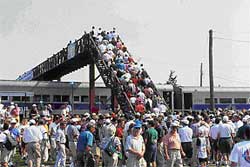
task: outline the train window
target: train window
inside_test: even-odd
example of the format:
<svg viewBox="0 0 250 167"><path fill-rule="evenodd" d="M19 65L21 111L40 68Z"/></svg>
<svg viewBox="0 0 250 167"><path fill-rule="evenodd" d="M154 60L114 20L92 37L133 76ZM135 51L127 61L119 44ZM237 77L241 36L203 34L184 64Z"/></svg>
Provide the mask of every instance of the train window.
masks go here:
<svg viewBox="0 0 250 167"><path fill-rule="evenodd" d="M56 102L61 102L62 100L60 95L54 95L53 97L53 101Z"/></svg>
<svg viewBox="0 0 250 167"><path fill-rule="evenodd" d="M12 101L21 101L21 96L13 96Z"/></svg>
<svg viewBox="0 0 250 167"><path fill-rule="evenodd" d="M103 104L104 103L107 101L107 96L100 96L100 100Z"/></svg>
<svg viewBox="0 0 250 167"><path fill-rule="evenodd" d="M33 100L35 102L40 102L41 100L41 95L34 95Z"/></svg>
<svg viewBox="0 0 250 167"><path fill-rule="evenodd" d="M70 97L68 95L64 95L63 97L62 95L62 102L69 102L70 101Z"/></svg>
<svg viewBox="0 0 250 167"><path fill-rule="evenodd" d="M1 96L1 101L8 101L8 96Z"/></svg>
<svg viewBox="0 0 250 167"><path fill-rule="evenodd" d="M205 104L210 104L210 98L205 98ZM218 99L216 98L214 98L214 103L217 104L218 103Z"/></svg>
<svg viewBox="0 0 250 167"><path fill-rule="evenodd" d="M78 96L74 96L74 100L75 102L79 102L80 101L80 97Z"/></svg>
<svg viewBox="0 0 250 167"><path fill-rule="evenodd" d="M95 102L99 102L100 100L100 96L95 96Z"/></svg>
<svg viewBox="0 0 250 167"><path fill-rule="evenodd" d="M221 103L224 104L222 103L227 104L231 104L232 102L232 98L220 98L220 103Z"/></svg>
<svg viewBox="0 0 250 167"><path fill-rule="evenodd" d="M22 96L21 99L21 101L26 102L30 102L30 97L28 96Z"/></svg>
<svg viewBox="0 0 250 167"><path fill-rule="evenodd" d="M238 104L236 103L241 104L246 104L247 103L247 99L245 98L236 98L234 99L234 103Z"/></svg>
<svg viewBox="0 0 250 167"><path fill-rule="evenodd" d="M87 102L85 103L89 102L89 100L88 96L81 96L81 102Z"/></svg>
<svg viewBox="0 0 250 167"><path fill-rule="evenodd" d="M50 102L50 95L42 95L42 101L45 102Z"/></svg>

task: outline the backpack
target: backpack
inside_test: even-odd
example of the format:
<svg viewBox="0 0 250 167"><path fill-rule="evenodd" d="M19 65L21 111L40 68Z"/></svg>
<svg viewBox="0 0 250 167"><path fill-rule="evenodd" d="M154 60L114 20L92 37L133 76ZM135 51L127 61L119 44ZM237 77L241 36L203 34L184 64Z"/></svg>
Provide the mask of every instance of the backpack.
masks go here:
<svg viewBox="0 0 250 167"><path fill-rule="evenodd" d="M109 156L112 156L116 151L116 149L114 145L114 138L112 138L108 143L104 150Z"/></svg>
<svg viewBox="0 0 250 167"><path fill-rule="evenodd" d="M9 151L14 149L18 144L14 137L13 138L10 134L6 134L5 132L6 138L6 143L4 145L7 150L9 150Z"/></svg>

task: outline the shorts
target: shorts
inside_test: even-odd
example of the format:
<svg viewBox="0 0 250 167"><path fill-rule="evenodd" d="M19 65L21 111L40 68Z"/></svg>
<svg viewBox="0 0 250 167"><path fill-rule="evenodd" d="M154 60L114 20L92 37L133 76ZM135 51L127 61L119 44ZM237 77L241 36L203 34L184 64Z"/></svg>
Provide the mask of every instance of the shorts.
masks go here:
<svg viewBox="0 0 250 167"><path fill-rule="evenodd" d="M219 141L219 149L221 153L226 154L230 154L232 147L232 143L233 145L232 140L231 138L221 138Z"/></svg>
<svg viewBox="0 0 250 167"><path fill-rule="evenodd" d="M148 162L156 162L157 148L157 144L151 144L146 146L145 156L145 160Z"/></svg>
<svg viewBox="0 0 250 167"><path fill-rule="evenodd" d="M211 147L212 151L213 151L217 152L219 148L218 147L218 140L216 139L212 139L211 142Z"/></svg>
<svg viewBox="0 0 250 167"><path fill-rule="evenodd" d="M8 150L4 147L5 148L1 148L0 151L0 156L1 154L0 158L0 162L2 163L5 163L9 161L10 157L10 151Z"/></svg>
<svg viewBox="0 0 250 167"><path fill-rule="evenodd" d="M187 158L192 158L193 153L192 142L183 142L181 143L184 153L185 153Z"/></svg>

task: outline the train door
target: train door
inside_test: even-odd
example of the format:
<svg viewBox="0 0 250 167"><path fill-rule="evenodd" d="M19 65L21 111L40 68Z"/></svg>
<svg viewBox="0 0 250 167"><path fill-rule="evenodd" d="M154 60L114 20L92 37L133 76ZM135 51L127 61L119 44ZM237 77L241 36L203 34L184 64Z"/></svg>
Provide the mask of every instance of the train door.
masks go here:
<svg viewBox="0 0 250 167"><path fill-rule="evenodd" d="M192 102L192 93L184 93L184 109L188 109L192 108L193 103Z"/></svg>

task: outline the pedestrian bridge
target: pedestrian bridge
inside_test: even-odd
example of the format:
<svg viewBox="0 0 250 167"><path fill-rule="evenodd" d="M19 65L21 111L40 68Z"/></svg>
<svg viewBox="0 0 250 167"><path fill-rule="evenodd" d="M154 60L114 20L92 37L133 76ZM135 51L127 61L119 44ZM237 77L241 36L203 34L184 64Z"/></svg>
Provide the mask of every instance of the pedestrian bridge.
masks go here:
<svg viewBox="0 0 250 167"><path fill-rule="evenodd" d="M75 71L88 65L89 65L90 71L89 75L90 79L90 89L89 93L90 103L90 111L94 104L94 96L95 98L94 89L94 83L97 78L95 78L95 70L94 66L96 66L106 86L107 87L111 88L112 93L120 107L126 114L132 114L136 111L130 102L126 90L124 87L123 83L121 83L113 69L103 60L103 54L100 50L95 39L89 33L85 33L81 38L73 42L71 42L64 48L57 53L50 57L46 60L30 70L19 76L16 80L30 80L47 81L60 80L61 77ZM151 86L154 91L155 95L160 95L154 84L152 82ZM166 104L164 100L162 101Z"/></svg>

